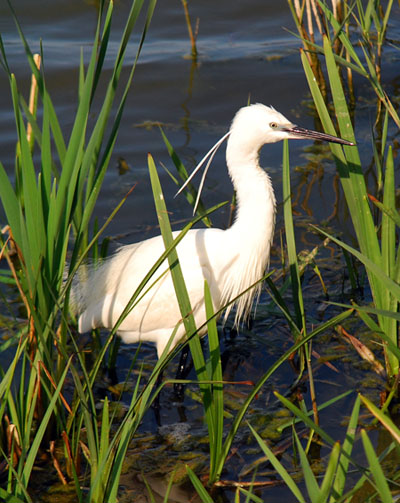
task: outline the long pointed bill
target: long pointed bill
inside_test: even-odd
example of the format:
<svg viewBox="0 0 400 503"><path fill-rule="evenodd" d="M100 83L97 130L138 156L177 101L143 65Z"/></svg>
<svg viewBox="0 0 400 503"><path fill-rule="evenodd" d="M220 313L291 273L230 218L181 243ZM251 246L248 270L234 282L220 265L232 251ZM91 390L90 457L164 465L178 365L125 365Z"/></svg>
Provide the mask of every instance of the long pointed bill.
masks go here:
<svg viewBox="0 0 400 503"><path fill-rule="evenodd" d="M282 130L288 132L291 136L292 139L309 139L325 141L346 145L353 146L355 144L346 140L327 134L307 129L293 125L288 127L282 128Z"/></svg>

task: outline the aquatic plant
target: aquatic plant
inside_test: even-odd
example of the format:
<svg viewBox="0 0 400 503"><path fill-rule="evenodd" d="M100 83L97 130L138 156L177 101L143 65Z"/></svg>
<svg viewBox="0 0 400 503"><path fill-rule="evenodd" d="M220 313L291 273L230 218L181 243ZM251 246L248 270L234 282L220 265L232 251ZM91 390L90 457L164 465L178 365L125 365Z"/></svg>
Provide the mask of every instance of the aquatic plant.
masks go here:
<svg viewBox="0 0 400 503"><path fill-rule="evenodd" d="M145 3L139 0L132 3L110 77L94 127L88 126L94 97L101 92L99 82L107 52L113 14L113 2L100 1L97 24L90 59L86 66L82 56L77 89L79 100L71 135L65 138L46 84L44 72L39 69L14 12L9 4L37 87L35 105L28 108L7 59L4 43L0 40L1 64L9 79L18 137L13 181L0 163L0 197L8 223L7 236L3 238L2 253L7 259L26 309L28 324L19 332L13 362L3 374L0 389L0 423L3 430L2 454L9 470L6 489L0 489L1 499L7 499L14 495L14 501L31 500L27 488L34 463L42 446L49 447L49 443L62 436L64 440L66 457L71 469L79 499L83 498L79 483L78 457L87 453L92 477L92 501L98 501L114 491L118 484L118 477L110 480L105 477L104 464L111 463L105 431L98 432L95 406L92 388L110 339L90 370L86 371L81 351L69 329L69 288L74 271L96 241L100 232L89 242L89 224L116 139L127 94L135 72L136 65L155 6L155 0L148 2L142 32L128 77L122 87L120 83L121 73L131 35ZM77 393L70 404L65 391L65 378L71 372ZM68 247L73 234L74 244L69 261L69 269L65 270ZM84 448L80 438L84 428L87 434L88 450ZM115 476L122 463L112 465L108 474ZM36 148L40 155L39 167L35 166L33 153ZM28 132L24 120L24 114L30 127ZM100 464L103 470L100 478L98 469ZM118 89L123 92L116 101ZM18 378L17 367L23 370ZM35 114L39 106L42 114ZM81 385L81 373L85 379ZM114 443L113 449L120 454Z"/></svg>
<svg viewBox="0 0 400 503"><path fill-rule="evenodd" d="M383 43L393 2L388 2L385 12L380 4L371 1L364 7L357 1L358 16L343 2L347 15L341 24L335 16L322 2L318 2L324 17L326 29L322 46L313 45L313 50L322 55L326 67L332 99L340 132L347 139L356 142L352 124L352 114L346 98L338 65L357 73L366 78L377 95L376 120L377 132L373 154L378 182L375 194L370 194L366 184L358 149L341 149L331 146L358 242L358 251L333 237L329 237L358 259L365 267L374 302L371 312L376 315L377 322L363 309L354 306L370 329L382 337L387 375L392 379L399 372L398 310L400 291L398 284L400 277L400 254L396 244L396 228L400 222L395 202L395 180L392 148L387 142L389 115L398 128L400 120L396 110L382 86L380 63ZM304 51L301 56L304 69L318 114L326 132L334 132L335 128L329 116L326 101L320 90L306 54ZM362 33L361 46L364 63L351 41L348 26L348 19L351 13ZM374 219L373 203L381 211ZM371 35L374 26L376 37ZM339 41L341 49L336 48ZM348 56L343 58L342 51ZM383 127L379 127L381 119Z"/></svg>
<svg viewBox="0 0 400 503"><path fill-rule="evenodd" d="M96 346L91 362L69 328L68 291L75 269L94 248L94 258L100 253L98 240L105 227L90 229L89 223L117 135L127 93L155 4L149 2L135 62L117 103L115 116L111 117L129 38L144 6L144 1L134 1L97 121L92 130L88 120L94 96L100 93L99 81L104 69L113 13L113 3L100 2L97 31L89 63L80 65L79 104L72 133L68 139L63 135L46 83L44 72L39 69L20 29L21 37L37 87L37 98L29 108L20 91L1 42L1 64L9 77L18 134L15 172L10 178L0 166L0 195L8 220L9 234L4 237L3 248L26 308L28 322L0 348L15 348L14 356L7 369L1 369L0 398L1 467L6 475L0 498L12 502L32 501L29 484L34 465L45 452L62 482L72 487L74 501L116 501L126 453L133 437L160 389L156 384L159 376L177 352L165 353L146 379L140 367L131 386L129 371L120 389L131 394L120 418L117 405L107 398L99 402L95 386L107 357L113 359L118 349L116 336L117 324L105 342L94 336ZM328 67L328 78L342 134L350 138L351 109L347 109L337 63L343 64L346 70L357 71L369 80L387 113L382 114L381 146L374 151L380 188L372 196L365 187L357 153L334 151L360 242L359 251L329 236L356 257L367 268L376 306L353 306L314 327L305 312L302 282L304 267L299 262L294 237L288 151L284 144L284 208L289 274L281 288L266 276L269 291L290 328L294 342L255 383L235 412L228 417L224 396L227 384L222 379L218 337L211 302L205 285L209 340L208 350L202 350L194 324L174 250L187 231L201 219L207 222L210 211L201 206L197 217L173 240L160 184L152 157L148 158L154 197L166 248L131 299L127 309L134 308L135 303L166 259L173 265L176 288L197 373L197 383L202 401L209 442L209 465L202 475L188 467L187 474L203 501L213 502L215 488L224 487L223 471L240 427L248 420L260 448L298 500L334 501L355 496L367 480L384 502L390 500L393 490L384 477L385 463L389 455L399 449L400 433L385 409L379 409L367 398L356 399L341 445L327 434L318 418L324 404L316 403L314 393L309 411L301 397L295 403L280 395L274 395L293 415L288 424L293 430L293 452L299 468L293 474L260 437L248 414L252 403L276 370L301 348L301 370L308 370L311 391L313 387L310 340L345 320L355 310L384 341L389 375L394 375L400 358L395 335L398 325L398 289L399 253L396 249L398 214L395 207L393 159L386 140L389 117L397 124L396 110L384 93L377 68L390 12L389 7L382 15L370 1L364 11L360 1L356 3L367 50L362 64L348 37L348 22L337 22L322 2L318 5L335 34L328 31L321 48L313 40L306 48L323 54ZM394 439L378 457L366 431L358 429L360 399ZM307 456L312 443L321 438L328 453L325 472L319 481ZM303 52L302 59L326 131L334 133L324 101L320 95L307 57ZM262 501L256 491L257 471L250 484L243 488L237 480L235 501ZM360 437L366 457L365 466L355 462L352 456L356 439ZM380 24L380 46L375 59L370 55L375 43L369 35L371 26ZM357 482L350 491L346 486L351 469ZM65 272L66 253L71 243L70 268ZM299 424L307 427L306 444L298 428ZM174 149L169 145L168 149L185 176ZM32 149L40 153L39 167L35 166ZM379 209L378 218L373 219L371 202ZM338 50L339 39L352 61ZM285 296L289 291L294 308L290 308ZM304 476L305 490L294 475ZM137 353L132 356L132 369L136 367ZM394 379L390 397L395 393L397 384ZM196 196L190 193L187 199L194 203ZM26 118L32 130L29 135L25 124ZM10 275L1 274L4 281L10 281ZM381 228L379 237L375 225Z"/></svg>

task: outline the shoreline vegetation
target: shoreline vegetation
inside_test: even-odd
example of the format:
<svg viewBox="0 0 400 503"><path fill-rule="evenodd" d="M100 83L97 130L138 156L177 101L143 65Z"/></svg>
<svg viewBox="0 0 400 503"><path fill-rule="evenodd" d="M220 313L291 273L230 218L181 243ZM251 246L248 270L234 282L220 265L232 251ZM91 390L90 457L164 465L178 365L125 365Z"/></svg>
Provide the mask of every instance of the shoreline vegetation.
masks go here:
<svg viewBox="0 0 400 503"><path fill-rule="evenodd" d="M315 109L315 117L325 132L356 143L354 123L357 104L354 74L366 79L377 98L371 148L377 186L368 189L358 148L329 144L354 229L356 246L345 243L321 224L313 227L324 245L330 243L342 255L351 289L358 290L360 276L371 295L370 303L357 296L350 302L332 303L336 313L316 322L307 311L303 280L306 269L313 269L325 294L329 288L318 267L317 249L305 256L296 250L295 227L291 201L290 165L287 141L283 148L284 234L282 238L282 271L267 273L263 285L271 305L284 321L293 340L257 382L242 382L236 409L227 406L227 383L223 377L218 329L207 284L204 292L208 316L206 343L202 346L191 312L175 248L188 230L201 220L208 226L213 212L222 205L207 209L202 201L195 216L174 241L154 158L148 154L148 165L155 204L166 248L131 298L125 314L150 285L161 264L168 258L172 273L198 381L179 382L196 386L196 398L201 404L206 432L206 454L199 465L182 458L165 478L164 502L184 480L198 500L208 503L223 501L263 502L269 485L281 484L295 501L316 503L347 501L392 501L400 492L400 432L398 425L399 382L400 216L397 207L395 163L389 131L400 124L397 108L385 89L382 56L388 38L393 2L342 0L331 7L319 0L288 0L302 49L300 56ZM40 55L33 55L10 4L33 77L29 102L22 94L0 38L0 63L9 80L18 138L13 177L0 165L0 199L7 221L2 223L1 257L9 266L0 279L17 290L27 320L1 342L0 351L13 355L7 367L0 367L0 499L10 503L43 501L32 489L33 472L45 462L63 491L63 501L106 503L119 501L121 480L125 472L126 455L138 436L144 418L164 387L176 381L167 378L160 386L159 377L182 348L164 354L149 371L138 359L140 348L132 355L131 366L118 390L100 399L95 388L105 369L115 369L119 347L116 331L123 315L106 339L93 332L89 350L82 347L69 306L70 287L78 267L84 267L85 259L100 260L107 252L106 229L128 196L121 200L102 227L92 223L96 202L115 145L127 96L157 1L133 0L95 124L88 126L92 103L98 97L112 26L114 3L100 0L97 26L89 62L80 61L76 114L70 137L65 137L47 87ZM351 388L322 403L316 389L313 341L336 332L346 339L371 372L379 376L380 404ZM262 432L251 412L256 399L281 366L291 363L299 376L288 394L272 390L280 411L279 435L290 430L287 457ZM227 480L224 475L225 464L239 451L244 428L259 452L246 480ZM337 417L338 438L333 438L321 420L321 412L345 399L353 401L349 418ZM127 76L121 77L131 33L139 34L135 59ZM191 44L191 57L197 59L198 20L193 32L188 3L182 1ZM164 143L182 181L189 175L163 131ZM374 431L384 431L387 439L384 449L376 449ZM149 476L142 474L149 501L156 501ZM363 340L351 333L351 323L365 326ZM185 195L192 206L198 193L190 185ZM323 449L325 455L317 468L313 452ZM307 401L296 385L301 383L308 388ZM261 475L267 465L269 476Z"/></svg>

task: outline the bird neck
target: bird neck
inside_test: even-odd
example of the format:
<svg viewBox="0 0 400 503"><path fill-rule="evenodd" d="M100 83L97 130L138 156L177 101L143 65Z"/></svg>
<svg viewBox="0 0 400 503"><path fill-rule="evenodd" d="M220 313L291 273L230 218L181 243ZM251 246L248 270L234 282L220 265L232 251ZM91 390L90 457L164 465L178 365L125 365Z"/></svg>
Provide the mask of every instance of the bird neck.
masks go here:
<svg viewBox="0 0 400 503"><path fill-rule="evenodd" d="M225 271L224 285L221 296L223 305L244 292L236 303L237 309L234 323L239 323L250 311L254 297L258 297L261 287L261 283L251 289L250 287L260 280L268 267L275 222L275 198L270 178L259 166L258 150L251 149L246 152L237 147L241 143L228 142L227 153L227 162L228 170L236 192L237 204L237 209L235 221L231 228L225 231L225 241L226 251L224 255L229 266ZM226 318L231 308L227 308L225 318Z"/></svg>
<svg viewBox="0 0 400 503"><path fill-rule="evenodd" d="M241 239L246 239L257 249L264 249L269 256L270 247L273 236L275 221L275 211L276 201L270 177L259 165L259 151L255 149L246 151L240 148L240 143L228 141L226 157L229 174L236 192L237 210L233 231L238 233Z"/></svg>

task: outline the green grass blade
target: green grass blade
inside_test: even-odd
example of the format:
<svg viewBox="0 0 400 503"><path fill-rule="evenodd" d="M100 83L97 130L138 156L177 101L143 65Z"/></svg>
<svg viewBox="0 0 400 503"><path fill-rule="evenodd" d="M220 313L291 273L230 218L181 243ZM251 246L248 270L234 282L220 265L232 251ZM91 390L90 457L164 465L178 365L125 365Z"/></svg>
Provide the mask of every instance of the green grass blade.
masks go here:
<svg viewBox="0 0 400 503"><path fill-rule="evenodd" d="M250 486L250 490L247 490L241 487L238 488L241 494L245 495L246 497L246 499L244 503L250 503L250 501L251 501L255 503L264 503L265 500L262 499L252 492L251 491L253 488L253 486ZM238 500L234 500L237 501L239 502L239 498Z"/></svg>
<svg viewBox="0 0 400 503"><path fill-rule="evenodd" d="M360 399L357 395L353 408L348 425L345 439L343 443L342 452L339 459L338 467L332 490L332 495L329 502L332 503L342 496L345 486L350 461L354 444L359 415L360 405Z"/></svg>
<svg viewBox="0 0 400 503"><path fill-rule="evenodd" d="M266 282L270 290L270 294L274 303L276 304L289 324L291 330L294 335L294 340L298 340L302 335L301 331L298 326L295 318L290 312L287 304L281 294L281 291L284 290L286 285L280 291L275 285L273 281L267 277ZM288 283L289 286L289 280Z"/></svg>
<svg viewBox="0 0 400 503"><path fill-rule="evenodd" d="M378 240L367 197L367 191L361 165L360 156L356 147L345 147L343 149L346 155L346 161L348 168L349 181L352 184L356 207L356 211L351 214L361 251L376 263L380 263L381 259L381 254ZM354 142L355 139L350 116L346 99L331 47L327 40L324 40L324 47L327 67L335 109L341 134L344 138ZM380 290L373 279L371 285L374 294L378 297ZM334 151L331 144L332 151Z"/></svg>
<svg viewBox="0 0 400 503"><path fill-rule="evenodd" d="M320 7L324 13L327 19L333 28L336 34L341 42L343 46L351 57L355 62L358 69L365 75L365 70L358 56L353 44L349 39L339 23L335 17L333 13L322 0L317 0Z"/></svg>
<svg viewBox="0 0 400 503"><path fill-rule="evenodd" d="M184 165L178 156L165 134L162 128L160 126L160 131L165 144L167 148L169 154L182 181L185 182L188 177L188 173ZM197 197L197 189L190 182L185 191L185 196L189 204L194 207ZM198 205L197 214L205 214L205 207L200 198ZM204 224L211 228L211 221L208 216L203 219ZM178 186L178 181L174 179L175 182Z"/></svg>
<svg viewBox="0 0 400 503"><path fill-rule="evenodd" d="M300 462L309 498L312 503L318 503L323 500L321 500L321 491L316 480L315 476L312 471L311 467L308 461L307 456L302 446L297 434L295 430L293 431L296 443L298 454L299 452Z"/></svg>
<svg viewBox="0 0 400 503"><path fill-rule="evenodd" d="M396 209L385 206L385 205L376 199L371 196L370 197L370 198L375 206L389 219L397 226L400 227L400 214Z"/></svg>
<svg viewBox="0 0 400 503"><path fill-rule="evenodd" d="M379 35L380 39L383 41L386 31L388 24L389 19L393 3L393 0L389 0L387 4L386 10L383 18L382 23L381 29Z"/></svg>
<svg viewBox="0 0 400 503"><path fill-rule="evenodd" d="M167 209L165 203L164 198L153 158L149 154L148 160L149 169L157 215L159 220L160 228L166 248L170 247L173 242L172 232L167 214ZM178 256L175 250L172 250L169 257L169 261L171 272L175 277L174 284L183 319L185 320L185 327L187 327L187 332L190 333L197 331L196 330L192 314L192 308L190 304L190 299L183 281L183 277L179 267Z"/></svg>
<svg viewBox="0 0 400 503"><path fill-rule="evenodd" d="M359 313L361 318L361 313L371 313L380 316L392 318L395 320L400 321L400 313L395 311L385 310L375 308L372 306L361 306L353 302L351 305L340 303L330 301L329 304L349 309L351 307ZM377 332L381 337L382 329L371 318L371 322L366 322L366 324L373 332Z"/></svg>
<svg viewBox="0 0 400 503"><path fill-rule="evenodd" d="M0 497L4 502L5 503L24 503L28 500L24 499L21 499L13 495L1 488L0 489ZM29 500L32 501L29 497Z"/></svg>
<svg viewBox="0 0 400 503"><path fill-rule="evenodd" d="M93 100L96 90L102 71L104 63L111 31L111 24L114 6L114 2L110 2L108 6L103 25L102 33L100 39L100 46L98 50L98 55L95 74L94 74L92 90L91 101ZM84 71L83 58L81 58L80 73L80 91L79 96L82 95L85 76ZM103 14L104 6L105 8L104 1L99 2L99 9L98 18L101 19Z"/></svg>
<svg viewBox="0 0 400 503"><path fill-rule="evenodd" d="M340 446L339 442L336 442L330 454L328 465L325 471L325 475L320 488L320 495L318 503L326 503L332 488L338 465L339 458L340 454Z"/></svg>
<svg viewBox="0 0 400 503"><path fill-rule="evenodd" d="M217 470L218 462L221 452L223 437L223 421L224 417L223 402L223 381L219 341L216 320L210 291L207 282L205 282L204 291L205 297L205 304L207 323L208 338L210 358L206 364L206 368L209 376L209 380L215 382L212 385L212 403L209 417L213 420L213 426L210 430L209 434L210 442L210 473L209 478L211 483L215 480Z"/></svg>
<svg viewBox="0 0 400 503"><path fill-rule="evenodd" d="M366 397L360 394L360 398L363 403L369 410L381 423L389 432L398 444L400 445L400 430L392 420L389 416L382 412L382 410L377 407Z"/></svg>
<svg viewBox="0 0 400 503"><path fill-rule="evenodd" d="M324 235L356 257L358 260L364 264L369 272L373 274L376 282L381 284L380 288L381 290L388 289L395 298L400 302L400 286L385 274L381 267L371 259L367 256L348 245L342 241L336 238L322 230L315 227L320 233Z"/></svg>
<svg viewBox="0 0 400 503"><path fill-rule="evenodd" d="M106 454L109 447L110 422L109 413L109 402L106 396L103 402L103 407L101 423L100 449L99 450L99 464L106 458Z"/></svg>
<svg viewBox="0 0 400 503"><path fill-rule="evenodd" d="M302 420L304 424L308 426L312 430L313 430L324 440L329 444L333 446L335 443L334 439L321 428L314 423L313 421L306 413L296 406L286 398L281 395L277 392L274 392L274 395L281 401L283 405L291 411L294 415Z"/></svg>
<svg viewBox="0 0 400 503"><path fill-rule="evenodd" d="M109 440L110 429L109 412L108 398L106 397L103 402L103 408L100 425L100 436L96 464L92 463L91 500L96 503L102 501L104 495L106 490L109 470L107 464L112 463L112 457L108 456ZM95 466L99 468L96 472ZM95 454L91 450L91 455Z"/></svg>
<svg viewBox="0 0 400 503"><path fill-rule="evenodd" d="M0 196L7 220L12 230L14 238L19 246L22 247L24 240L23 235L25 232L24 224L20 209L19 202L11 183L2 163L0 161Z"/></svg>
<svg viewBox="0 0 400 503"><path fill-rule="evenodd" d="M345 392L344 392L337 396L321 404L319 404L317 408L319 412L334 404L340 400L346 397L350 394L353 393L353 390L349 390ZM288 427L301 421L298 418L294 419L293 418L289 420L288 421L281 424L277 427L277 431L281 433L282 432ZM306 412L310 418L313 414L313 410L308 410L310 411Z"/></svg>
<svg viewBox="0 0 400 503"><path fill-rule="evenodd" d="M24 202L27 226L27 234L31 247L31 252L36 259L40 254L40 247L38 241L38 235L34 220L37 212L38 202L36 175L30 148L27 139L26 131L22 115L19 108L19 95L15 78L13 75L11 78L11 87L14 109L15 121L17 128L19 147L19 161L23 167L23 176L22 191ZM43 222L41 218L37 224L43 226Z"/></svg>
<svg viewBox="0 0 400 503"><path fill-rule="evenodd" d="M40 144L41 154L41 197L45 222L49 220L49 207L50 205L49 200L52 190L52 163L53 165L51 150L51 145L50 126L48 108L44 105L43 108L43 120L41 140ZM49 261L52 262L51 252L51 246L48 250ZM47 239L48 244L53 242L53 239Z"/></svg>
<svg viewBox="0 0 400 503"><path fill-rule="evenodd" d="M298 501L301 503L306 503L306 501L303 497L298 487L293 479L282 464L277 458L267 444L258 434L249 423L249 427L252 433L263 452L279 475Z"/></svg>
<svg viewBox="0 0 400 503"><path fill-rule="evenodd" d="M378 457L376 456L374 448L365 430L363 428L361 431L361 436L365 452L369 463L369 467L372 475L374 479L378 493L381 499L382 503L393 503L393 498L388 484L379 461Z"/></svg>
<svg viewBox="0 0 400 503"><path fill-rule="evenodd" d="M304 70L313 99L324 129L328 134L337 135L321 92L316 81L311 67L305 54L302 51L301 58ZM350 176L348 167L342 149L339 145L331 145L331 149L334 156L335 160L341 180L346 199L351 215L355 214L358 210L355 202L355 198L353 186L350 182Z"/></svg>
<svg viewBox="0 0 400 503"><path fill-rule="evenodd" d="M168 256L168 260L176 294L186 332L187 335L196 333L197 329L195 324L189 297L180 266L178 256L175 248L173 248ZM148 155L148 162L153 193L156 209L161 231L166 249L173 244L173 238L163 194L155 165L152 157ZM201 384L201 381L207 382L207 376L204 358L199 337L190 337L189 342L190 348L194 364L199 381L200 389L202 393L206 414L209 412L209 408L212 400L211 395L210 385L206 384ZM212 424L212 419L209 423Z"/></svg>
<svg viewBox="0 0 400 503"><path fill-rule="evenodd" d="M295 309L298 328L304 336L306 333L306 325L304 307L298 262L296 249L291 201L290 177L289 154L288 140L284 140L283 145L283 178L282 182L283 188L283 196L285 231L289 264L291 280L293 300Z"/></svg>
<svg viewBox="0 0 400 503"><path fill-rule="evenodd" d="M74 381L76 393L82 408L82 415L86 436L86 441L88 446L88 450L90 454L88 461L90 465L91 483L95 480L98 470L99 440L97 425L95 403L90 383L90 380L84 365L81 365L84 378L83 384L81 374L72 365L71 368L72 374Z"/></svg>
<svg viewBox="0 0 400 503"><path fill-rule="evenodd" d="M382 266L386 275L396 281L395 265L396 261L396 228L395 223L391 217L384 212L382 213L381 234ZM397 214L395 189L396 189L393 157L392 148L389 147L386 163L383 199L383 206L389 209L390 213ZM380 321L384 323L383 331L388 335L392 337L393 344L398 344L397 333L398 324L394 318L389 317L385 317ZM378 307L390 310L394 312L398 312L398 299L394 298L389 290L385 289L383 293L384 297ZM390 374L395 375L398 373L399 365L399 361L390 350L387 354L388 363L390 368Z"/></svg>
<svg viewBox="0 0 400 503"><path fill-rule="evenodd" d="M196 491L200 498L203 503L214 503L213 500L209 494L206 490L201 482L197 476L191 468L187 465L186 464L186 469L189 477Z"/></svg>

